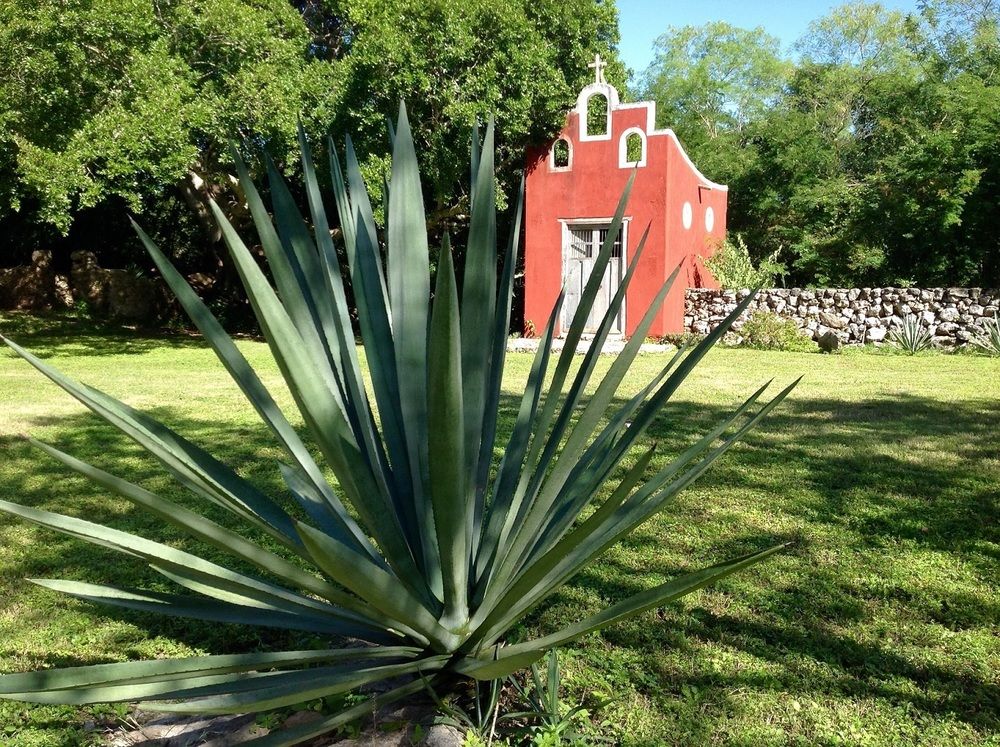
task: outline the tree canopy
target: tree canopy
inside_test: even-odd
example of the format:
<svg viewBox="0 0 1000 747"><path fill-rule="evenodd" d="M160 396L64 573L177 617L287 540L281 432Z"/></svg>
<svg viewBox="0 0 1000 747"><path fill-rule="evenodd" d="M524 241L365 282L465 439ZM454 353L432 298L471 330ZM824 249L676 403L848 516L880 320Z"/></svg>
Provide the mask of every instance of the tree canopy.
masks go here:
<svg viewBox="0 0 1000 747"><path fill-rule="evenodd" d="M1000 10L995 0L928 0L913 15L889 10L876 3L855 2L840 7L814 22L794 48L795 58L782 57L776 42L759 29L748 31L721 24L670 30L657 41L658 56L643 77L642 95L654 99L703 171L730 184L729 230L743 233L758 260L778 252L788 266L790 283L826 285L1000 285L1000 238L993 227L1000 205L1000 77L998 33Z"/></svg>
<svg viewBox="0 0 1000 747"><path fill-rule="evenodd" d="M526 144L542 142L557 130L587 72L586 63L596 51L614 62L608 74L623 84L626 73L617 58L617 12L611 0L468 0L177 0L0 0L0 219L9 230L32 225L36 238L70 233L94 211L134 212L170 248L181 201L200 211L210 237L206 200L211 196L235 214L241 210L228 148L235 139L253 162L263 148L288 172L297 168L295 132L299 117L315 145L331 134L340 142L351 133L370 184L377 189L383 178L389 147L385 120L404 98L411 112L430 205L445 219L462 222L466 174L457 166L466 159L472 123L497 116L501 164L508 175L520 165ZM187 226L184 243L202 241ZM133 247L131 235L119 239Z"/></svg>

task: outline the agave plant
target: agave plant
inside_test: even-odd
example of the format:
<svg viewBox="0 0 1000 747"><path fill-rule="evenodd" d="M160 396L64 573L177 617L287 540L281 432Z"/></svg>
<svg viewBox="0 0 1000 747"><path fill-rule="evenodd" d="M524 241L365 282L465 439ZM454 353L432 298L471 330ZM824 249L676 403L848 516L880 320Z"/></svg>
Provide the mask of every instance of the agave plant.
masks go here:
<svg viewBox="0 0 1000 747"><path fill-rule="evenodd" d="M995 314L992 320L987 318L983 320L983 325L982 332L972 338L972 343L989 355L1000 356L1000 318Z"/></svg>
<svg viewBox="0 0 1000 747"><path fill-rule="evenodd" d="M930 333L921 323L919 318L915 315L908 315L899 325L890 332L888 339L909 355L913 355L933 346L933 341Z"/></svg>
<svg viewBox="0 0 1000 747"><path fill-rule="evenodd" d="M410 127L402 107L394 140L383 249L352 143L346 142L346 178L331 140L330 172L371 383L366 383L351 324L342 273L309 148L300 129L301 156L310 220L304 219L275 165L267 161L273 220L237 151L233 156L275 286L218 207L212 206L257 318L314 445L337 479L333 485L249 364L191 288L144 232L135 228L163 277L288 457L277 464L288 490L284 496L267 495L203 449L147 415L89 386L74 382L8 339L13 350L99 416L139 443L185 488L271 538L269 547L46 444L34 443L49 456L261 574L242 572L161 543L84 520L0 501L0 510L140 560L181 588L174 594L66 580L36 579L32 582L88 601L188 618L307 631L329 641L330 648L103 664L1 676L0 697L42 703L141 702L144 709L205 715L274 709L406 675L411 680L337 715L258 739L258 745L289 745L328 732L379 705L461 677L493 680L530 665L552 648L693 591L772 555L780 545L676 578L538 639L509 641L510 628L602 553L664 507L785 397L792 386L758 407L766 385L666 466L651 469L655 447L645 448L627 469L623 463L679 385L751 299L747 299L699 346L678 352L646 386L616 409L608 409L675 276L666 283L631 339L589 396L583 396L642 253L640 245L585 357L573 367L574 352L612 253L610 240L603 245L557 361L550 367L550 345L561 296L542 336L501 462L493 463L522 202L498 274L492 125L473 137L471 223L461 288L447 241L441 249L433 298L422 196ZM617 235L631 187L630 180L607 236Z"/></svg>

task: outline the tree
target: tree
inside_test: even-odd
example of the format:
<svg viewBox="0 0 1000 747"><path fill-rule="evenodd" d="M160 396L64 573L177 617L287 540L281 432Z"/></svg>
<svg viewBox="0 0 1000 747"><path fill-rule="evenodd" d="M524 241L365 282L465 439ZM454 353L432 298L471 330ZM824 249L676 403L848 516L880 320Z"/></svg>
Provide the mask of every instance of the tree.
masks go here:
<svg viewBox="0 0 1000 747"><path fill-rule="evenodd" d="M761 78L769 83L755 84L752 69L776 70L776 43L758 30L751 32L713 24L697 29L672 30L658 41L658 59L646 74L646 95L656 100L665 124L673 126L702 170L730 186L729 229L744 235L756 261L778 251L790 265L789 282L824 285L948 284L1000 284L1000 243L992 224L1000 206L1000 137L998 13L996 0L935 0L923 4L919 14L904 14L873 3L852 2L815 21L797 46L799 61L784 64L784 77Z"/></svg>
<svg viewBox="0 0 1000 747"><path fill-rule="evenodd" d="M293 148L296 117L303 112L314 132L321 117L336 106L336 69L310 57L310 36L297 10L281 0L257 3L240 0L187 0L175 3L148 3L135 0L74 0L70 2L1 0L0 13L0 148L6 155L0 207L16 211L32 205L34 217L66 234L77 211L117 196L133 211L142 212L149 197L176 188L207 220L206 200L210 197L232 200L226 147L230 137L250 132L280 159Z"/></svg>
<svg viewBox="0 0 1000 747"><path fill-rule="evenodd" d="M750 222L740 218L750 214L750 208L741 206L752 195L742 187L758 156L749 135L753 124L761 119L779 99L791 70L791 64L781 56L779 40L758 28L746 30L724 22L715 22L699 27L670 28L655 41L655 59L642 75L640 89L641 97L657 103L657 126L673 129L699 168L714 180L730 184L730 226L734 228ZM755 259L761 260L764 255L754 252Z"/></svg>
<svg viewBox="0 0 1000 747"><path fill-rule="evenodd" d="M768 214L758 209L753 225L769 225L770 241L762 236L764 247L777 240L791 248L798 281L840 285L978 284L997 279L988 268L997 241L971 229L969 205L977 201L990 153L999 131L996 113L996 90L980 78L927 58L927 27L918 19L871 4L856 3L837 9L811 26L809 34L797 45L804 56L781 103L760 123L756 139L769 155L753 181L770 186Z"/></svg>
<svg viewBox="0 0 1000 747"><path fill-rule="evenodd" d="M461 154L467 148L473 124L495 115L499 137L498 172L508 195L523 164L525 146L545 142L559 130L578 90L588 79L587 63L596 51L614 60L608 76L624 84L625 70L617 58L617 15L613 2L588 0L525 2L521 0L468 0L459 4L445 0L343 0L330 11L346 20L352 34L342 58L344 67L341 105L331 126L336 133L351 133L364 158L370 186L378 188L388 158L385 119L404 98L418 128L414 133L432 208L431 222L446 223L467 212L467 179Z"/></svg>
<svg viewBox="0 0 1000 747"><path fill-rule="evenodd" d="M473 122L495 113L502 136L500 159L507 172L520 165L525 144L544 140L558 128L576 87L586 76L586 59L596 51L615 60L616 10L609 0L469 2L274 0L181 0L166 4L136 0L0 1L0 185L0 212L14 211L66 233L81 210L119 199L133 212L150 211L165 193L182 196L210 225L206 199L219 199L230 212L238 212L241 205L227 151L231 138L245 137L251 161L264 147L287 172L296 169L295 122L301 115L312 140L320 142L325 134L353 134L371 184L380 185L388 151L385 120L405 98L423 126L417 133L431 200L440 213L454 212L461 199L462 162ZM623 66L616 61L609 74L624 78Z"/></svg>
<svg viewBox="0 0 1000 747"><path fill-rule="evenodd" d="M674 129L690 152L709 156L718 147L706 144L722 136L724 149L729 142L739 142L739 136L749 123L761 117L780 95L790 64L781 57L779 40L759 27L752 30L741 29L725 22L713 22L700 27L670 28L655 41L655 59L643 74L641 86L642 97L657 102L657 125Z"/></svg>

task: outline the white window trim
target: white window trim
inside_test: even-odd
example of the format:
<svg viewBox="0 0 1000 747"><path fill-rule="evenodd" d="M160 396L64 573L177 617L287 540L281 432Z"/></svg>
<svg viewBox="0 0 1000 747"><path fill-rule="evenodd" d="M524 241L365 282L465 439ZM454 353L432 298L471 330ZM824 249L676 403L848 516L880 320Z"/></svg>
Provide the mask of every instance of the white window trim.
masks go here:
<svg viewBox="0 0 1000 747"><path fill-rule="evenodd" d="M583 107L579 117L580 130L579 141L599 141L610 140L612 137L612 101L610 96L607 92L600 90L596 90L588 95L584 101ZM589 100L596 96L600 96L605 100L606 104L605 131L602 133L591 134L588 132Z"/></svg>
<svg viewBox="0 0 1000 747"><path fill-rule="evenodd" d="M564 172L572 170L573 162L573 154L574 150L572 141L567 137L559 137L552 144L549 150L548 159L549 171L556 172ZM567 165L563 167L555 165L555 146L560 140L567 143L568 154Z"/></svg>
<svg viewBox="0 0 1000 747"><path fill-rule="evenodd" d="M612 140L612 112L619 108L620 102L618 91L612 86L606 83L598 83L594 82L584 87L578 95L574 110L578 116L578 142ZM597 135L588 135L587 128L588 102L591 97L599 93L607 99L607 117L605 133Z"/></svg>
<svg viewBox="0 0 1000 747"><path fill-rule="evenodd" d="M645 167L647 163L648 143L645 131L639 127L631 127L623 132L619 141L619 168L624 168ZM636 134L640 136L641 142L641 158L637 161L629 161L627 144L628 138L631 134Z"/></svg>

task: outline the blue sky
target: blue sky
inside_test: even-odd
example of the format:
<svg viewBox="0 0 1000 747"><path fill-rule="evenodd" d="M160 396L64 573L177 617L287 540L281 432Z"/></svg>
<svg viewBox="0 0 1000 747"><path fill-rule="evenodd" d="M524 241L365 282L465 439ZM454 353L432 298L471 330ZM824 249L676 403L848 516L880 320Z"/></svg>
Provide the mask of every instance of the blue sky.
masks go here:
<svg viewBox="0 0 1000 747"><path fill-rule="evenodd" d="M759 0L617 0L621 36L620 55L625 64L639 74L653 61L653 41L670 26L700 25L712 21L721 20L746 28L761 26L769 33L780 38L786 50L807 30L808 24L842 3L819 0L772 0L764 3ZM888 7L908 11L916 10L916 0L882 0L882 4Z"/></svg>

